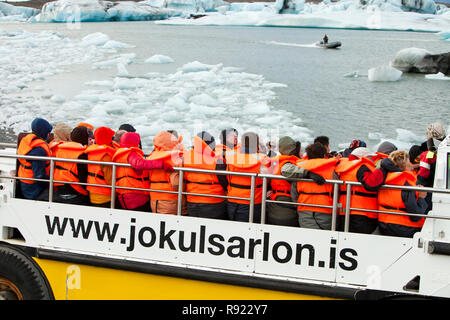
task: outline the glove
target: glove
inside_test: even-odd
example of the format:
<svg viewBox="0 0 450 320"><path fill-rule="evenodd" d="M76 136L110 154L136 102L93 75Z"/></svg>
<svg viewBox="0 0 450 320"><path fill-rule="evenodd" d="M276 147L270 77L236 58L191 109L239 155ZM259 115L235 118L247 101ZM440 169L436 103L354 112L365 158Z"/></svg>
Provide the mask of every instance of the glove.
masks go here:
<svg viewBox="0 0 450 320"><path fill-rule="evenodd" d="M309 171L308 172L305 178L309 178L311 179L316 183L319 185L323 185L326 181L323 177L313 172Z"/></svg>
<svg viewBox="0 0 450 320"><path fill-rule="evenodd" d="M166 172L170 173L174 171L174 168L169 164L165 162L163 164L163 170Z"/></svg>

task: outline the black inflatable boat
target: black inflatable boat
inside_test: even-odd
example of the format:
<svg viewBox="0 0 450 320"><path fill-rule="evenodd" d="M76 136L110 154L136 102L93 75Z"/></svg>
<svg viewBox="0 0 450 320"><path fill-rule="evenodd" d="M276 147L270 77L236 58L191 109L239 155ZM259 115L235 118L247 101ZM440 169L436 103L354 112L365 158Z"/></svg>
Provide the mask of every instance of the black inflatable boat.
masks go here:
<svg viewBox="0 0 450 320"><path fill-rule="evenodd" d="M331 49L335 49L341 46L341 42L337 41L333 42L329 42L325 44L324 45L323 41L319 41L321 42L315 44L318 46L324 48Z"/></svg>

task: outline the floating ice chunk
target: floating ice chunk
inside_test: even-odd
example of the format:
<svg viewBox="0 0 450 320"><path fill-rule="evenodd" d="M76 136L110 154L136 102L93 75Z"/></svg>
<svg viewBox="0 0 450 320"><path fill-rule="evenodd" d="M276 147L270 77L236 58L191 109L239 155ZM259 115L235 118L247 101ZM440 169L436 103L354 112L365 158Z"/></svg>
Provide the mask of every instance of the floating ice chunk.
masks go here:
<svg viewBox="0 0 450 320"><path fill-rule="evenodd" d="M437 35L440 39L448 41L450 41L450 31L443 31L438 33L437 34Z"/></svg>
<svg viewBox="0 0 450 320"><path fill-rule="evenodd" d="M217 106L218 102L217 100L213 98L209 95L205 93L202 93L202 94L191 97L190 101L196 104L198 104L208 106Z"/></svg>
<svg viewBox="0 0 450 320"><path fill-rule="evenodd" d="M267 83L262 85L266 88L284 88L288 86L286 84L278 83Z"/></svg>
<svg viewBox="0 0 450 320"><path fill-rule="evenodd" d="M117 66L118 73L116 74L119 76L125 76L129 75L129 73L124 64L122 63L118 63Z"/></svg>
<svg viewBox="0 0 450 320"><path fill-rule="evenodd" d="M281 122L282 118L281 116L267 116L269 117L265 117L256 119L256 122L261 125L266 125L270 126L273 125L278 124Z"/></svg>
<svg viewBox="0 0 450 320"><path fill-rule="evenodd" d="M145 63L156 64L162 64L173 63L174 61L171 57L157 54L158 55L153 55L153 56L145 60Z"/></svg>
<svg viewBox="0 0 450 320"><path fill-rule="evenodd" d="M97 68L101 69L110 68L117 65L118 64L122 64L126 65L131 63L134 58L136 57L136 53L128 53L126 54L122 54L116 55L111 57L111 59L103 61L93 63L93 69Z"/></svg>
<svg viewBox="0 0 450 320"><path fill-rule="evenodd" d="M396 129L397 135L397 140L398 140L409 143L414 143L421 140L422 139L409 130L398 128Z"/></svg>
<svg viewBox="0 0 450 320"><path fill-rule="evenodd" d="M382 66L378 67L372 68L368 70L368 80L372 82L391 82L400 80L401 76L402 76L402 72L390 66Z"/></svg>
<svg viewBox="0 0 450 320"><path fill-rule="evenodd" d="M194 104L196 103L191 103L190 106L190 113L195 114L200 114L210 116L219 114L225 112L226 109L221 107L210 107L202 105Z"/></svg>
<svg viewBox="0 0 450 320"><path fill-rule="evenodd" d="M243 109L243 113L252 115L253 114L258 115L269 114L270 110L270 108L267 104L263 103L255 103L251 104L247 104Z"/></svg>
<svg viewBox="0 0 450 320"><path fill-rule="evenodd" d="M175 95L177 96L171 97L167 100L166 105L168 108L172 108L177 110L180 111L186 111L190 110L189 104L187 103L185 99L184 99L179 95Z"/></svg>
<svg viewBox="0 0 450 320"><path fill-rule="evenodd" d="M344 77L348 78L352 78L367 77L367 75L360 74L358 71L353 71L355 72L351 72L344 75Z"/></svg>
<svg viewBox="0 0 450 320"><path fill-rule="evenodd" d="M448 80L446 81L450 80L450 77L444 75L444 74L440 72L436 74L431 74L425 75L426 80L427 79L436 80Z"/></svg>
<svg viewBox="0 0 450 320"><path fill-rule="evenodd" d="M174 110L172 110L162 115L161 119L167 122L177 122L183 120L184 116L184 114Z"/></svg>
<svg viewBox="0 0 450 320"><path fill-rule="evenodd" d="M114 82L113 89L129 90L133 90L133 89L145 87L148 83L149 80L140 78L121 78L119 77L114 79Z"/></svg>
<svg viewBox="0 0 450 320"><path fill-rule="evenodd" d="M186 64L182 66L180 70L184 73L207 71L213 70L212 69L217 66L204 64L197 61L195 61Z"/></svg>
<svg viewBox="0 0 450 320"><path fill-rule="evenodd" d="M92 46L90 45L97 46L103 46L110 40L109 36L105 34L100 32L96 32L88 35L82 38L82 44L85 46Z"/></svg>
<svg viewBox="0 0 450 320"><path fill-rule="evenodd" d="M56 103L61 104L65 101L65 98L63 96L57 95L53 95L50 99L51 101Z"/></svg>
<svg viewBox="0 0 450 320"><path fill-rule="evenodd" d="M114 99L116 100L109 101L104 104L105 109L107 113L112 114L122 114L126 112L129 108L128 104L123 100L119 99Z"/></svg>
<svg viewBox="0 0 450 320"><path fill-rule="evenodd" d="M113 83L112 81L105 80L103 81L94 81L86 82L85 85L90 86L108 87L112 87Z"/></svg>
<svg viewBox="0 0 450 320"><path fill-rule="evenodd" d="M125 43L113 40L108 40L103 46L103 48L114 49L123 49L132 48L136 47L134 45L130 45Z"/></svg>

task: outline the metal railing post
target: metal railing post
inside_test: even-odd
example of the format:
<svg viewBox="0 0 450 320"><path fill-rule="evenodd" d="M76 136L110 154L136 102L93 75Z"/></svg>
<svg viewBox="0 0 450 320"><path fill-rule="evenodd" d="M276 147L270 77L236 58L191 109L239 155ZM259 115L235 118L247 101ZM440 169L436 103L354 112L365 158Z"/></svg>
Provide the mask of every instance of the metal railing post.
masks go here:
<svg viewBox="0 0 450 320"><path fill-rule="evenodd" d="M50 161L50 169L49 186L49 203L52 203L53 201L53 192L54 188L53 184L54 176L54 161L52 158Z"/></svg>
<svg viewBox="0 0 450 320"><path fill-rule="evenodd" d="M183 170L180 170L179 173L179 183L178 190L177 207L177 215L180 216L182 212L182 200L183 182Z"/></svg>
<svg viewBox="0 0 450 320"><path fill-rule="evenodd" d="M339 194L339 185L336 183L334 183L333 190L333 203L332 214L331 229L332 231L336 231L337 212L337 206Z"/></svg>
<svg viewBox="0 0 450 320"><path fill-rule="evenodd" d="M116 179L116 166L117 165L113 164L112 173L111 190L111 209L114 209L115 207L115 195L116 187L115 189Z"/></svg>
<svg viewBox="0 0 450 320"><path fill-rule="evenodd" d="M351 194L351 184L347 184L346 193L346 202L345 219L344 228L344 232L348 232L349 230L350 216L350 212Z"/></svg>
<svg viewBox="0 0 450 320"><path fill-rule="evenodd" d="M251 189L250 196L249 215L249 222L253 223L254 219L254 211L255 193L255 186L256 178L255 176L251 176Z"/></svg>
<svg viewBox="0 0 450 320"><path fill-rule="evenodd" d="M266 202L267 184L267 178L265 177L263 177L262 194L261 213L261 224L265 224L266 218Z"/></svg>

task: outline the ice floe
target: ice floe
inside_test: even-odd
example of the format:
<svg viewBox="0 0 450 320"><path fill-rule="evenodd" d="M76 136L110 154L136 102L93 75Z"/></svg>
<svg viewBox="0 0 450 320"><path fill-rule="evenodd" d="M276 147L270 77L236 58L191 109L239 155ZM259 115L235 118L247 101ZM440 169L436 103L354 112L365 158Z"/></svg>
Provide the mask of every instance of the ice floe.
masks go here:
<svg viewBox="0 0 450 320"><path fill-rule="evenodd" d="M372 82L391 82L400 80L402 75L402 72L390 66L381 66L373 68L372 68L368 70L368 80Z"/></svg>

